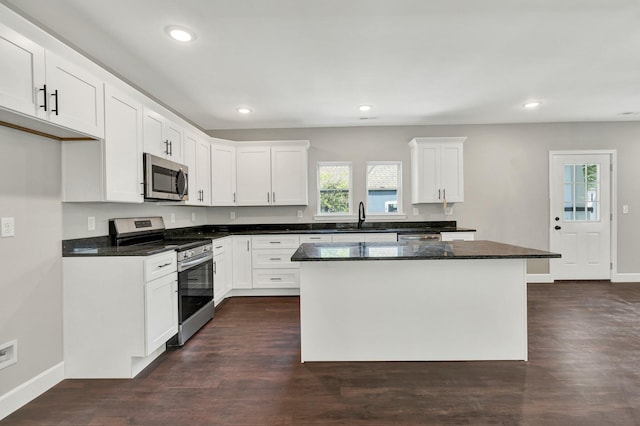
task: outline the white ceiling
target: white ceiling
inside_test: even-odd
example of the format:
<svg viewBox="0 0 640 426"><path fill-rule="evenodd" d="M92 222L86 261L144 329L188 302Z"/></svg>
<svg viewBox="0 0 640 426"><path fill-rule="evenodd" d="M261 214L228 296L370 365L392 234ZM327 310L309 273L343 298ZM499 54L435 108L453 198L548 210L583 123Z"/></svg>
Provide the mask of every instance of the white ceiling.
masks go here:
<svg viewBox="0 0 640 426"><path fill-rule="evenodd" d="M222 129L386 125L453 124L640 120L640 0L5 0L1 1L29 17L204 129ZM187 45L172 41L163 30L170 25L184 25L197 33L196 41ZM521 105L530 100L540 100L544 104L535 111L524 110ZM254 112L244 117L235 110L244 105ZM363 103L374 107L366 114L356 108Z"/></svg>

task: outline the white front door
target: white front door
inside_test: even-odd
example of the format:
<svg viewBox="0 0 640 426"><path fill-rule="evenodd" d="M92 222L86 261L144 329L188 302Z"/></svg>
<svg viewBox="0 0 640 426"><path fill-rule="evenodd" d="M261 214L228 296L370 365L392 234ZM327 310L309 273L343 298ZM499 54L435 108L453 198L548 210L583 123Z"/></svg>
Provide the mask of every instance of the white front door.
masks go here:
<svg viewBox="0 0 640 426"><path fill-rule="evenodd" d="M610 279L611 275L611 169L611 156L607 154L582 154L551 153L550 169L551 251L561 253L562 258L551 260L551 274L554 279Z"/></svg>

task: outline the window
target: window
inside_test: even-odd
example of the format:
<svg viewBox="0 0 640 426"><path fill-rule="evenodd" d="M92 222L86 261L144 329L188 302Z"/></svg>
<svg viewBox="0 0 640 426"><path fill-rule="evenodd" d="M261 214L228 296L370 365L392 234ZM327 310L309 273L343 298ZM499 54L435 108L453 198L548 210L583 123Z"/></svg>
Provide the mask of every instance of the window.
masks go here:
<svg viewBox="0 0 640 426"><path fill-rule="evenodd" d="M601 180L599 164L568 164L564 166L564 221L575 221L596 222L600 221L600 180Z"/></svg>
<svg viewBox="0 0 640 426"><path fill-rule="evenodd" d="M320 215L347 215L351 213L352 199L352 167L350 162L318 162L318 192L319 198L318 203Z"/></svg>
<svg viewBox="0 0 640 426"><path fill-rule="evenodd" d="M366 178L367 192L367 213L375 215L378 214L400 214L402 205L401 192L401 179L402 173L401 162L367 162L367 174Z"/></svg>

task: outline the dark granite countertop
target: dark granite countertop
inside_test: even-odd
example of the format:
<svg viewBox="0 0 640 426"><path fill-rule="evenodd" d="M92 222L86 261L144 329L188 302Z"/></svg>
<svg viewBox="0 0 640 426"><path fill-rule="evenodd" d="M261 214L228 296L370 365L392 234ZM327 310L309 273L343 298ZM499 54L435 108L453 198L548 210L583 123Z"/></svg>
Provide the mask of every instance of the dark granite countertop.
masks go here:
<svg viewBox="0 0 640 426"><path fill-rule="evenodd" d="M458 228L456 221L434 221L430 222L375 222L365 223L362 228L357 228L356 223L314 223L292 224L258 224L236 225L206 225L193 227L166 229L165 234L166 238L174 240L217 239L233 235L261 235L294 233L299 234L344 233L396 233L400 234L417 233L435 234L443 232L475 232L475 229L465 228ZM173 245L118 247L113 247L108 236L62 240L62 251L63 257L112 256L146 256L176 249Z"/></svg>
<svg viewBox="0 0 640 426"><path fill-rule="evenodd" d="M356 261L381 260L404 260L465 259L550 258L560 258L560 254L490 241L454 241L452 242L430 242L414 243L392 242L364 243L305 243L301 245L291 258L292 261Z"/></svg>
<svg viewBox="0 0 640 426"><path fill-rule="evenodd" d="M176 245L167 245L163 244L138 246L118 247L112 246L108 236L68 240L63 241L63 257L99 257L122 256L148 256L164 252L175 250Z"/></svg>

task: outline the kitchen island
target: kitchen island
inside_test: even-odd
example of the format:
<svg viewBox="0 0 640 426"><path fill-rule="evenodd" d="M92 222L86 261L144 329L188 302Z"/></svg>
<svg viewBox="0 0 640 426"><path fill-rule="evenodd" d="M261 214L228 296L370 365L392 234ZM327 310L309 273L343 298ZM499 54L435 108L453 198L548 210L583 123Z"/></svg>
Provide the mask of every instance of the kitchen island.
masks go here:
<svg viewBox="0 0 640 426"><path fill-rule="evenodd" d="M558 258L560 254L488 241L455 241L423 243L332 243L302 244L290 259L301 264L300 308L301 312L301 361L435 361L458 360L527 360L527 321L526 258Z"/></svg>

